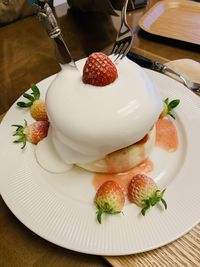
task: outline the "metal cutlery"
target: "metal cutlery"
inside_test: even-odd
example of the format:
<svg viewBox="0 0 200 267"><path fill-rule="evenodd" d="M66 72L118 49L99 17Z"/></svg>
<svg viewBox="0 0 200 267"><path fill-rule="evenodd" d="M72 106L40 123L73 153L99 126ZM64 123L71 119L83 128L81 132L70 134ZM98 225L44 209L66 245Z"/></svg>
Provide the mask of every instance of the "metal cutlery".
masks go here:
<svg viewBox="0 0 200 267"><path fill-rule="evenodd" d="M134 37L132 29L130 27L127 22L126 15L128 0L124 0L124 2L121 14L121 25L118 33L116 39L114 46L111 53L114 57L113 59L115 63L118 63L119 61L120 60L126 56L131 47L133 41L133 37Z"/></svg>
<svg viewBox="0 0 200 267"><path fill-rule="evenodd" d="M37 15L39 20L42 24L46 31L49 37L53 39L55 43L56 47L56 57L60 64L64 65L65 64L69 64L77 68L78 69L71 55L63 38L61 33L61 29L59 27L56 19L51 8L48 4L43 1L37 1L37 4L35 4L37 7Z"/></svg>
<svg viewBox="0 0 200 267"><path fill-rule="evenodd" d="M145 57L144 57L132 52L129 52L127 55L128 58L136 63L142 67L150 69L161 73L167 75L172 78L174 78L174 76L179 79L179 81L183 83L186 87L199 96L200 96L200 83L194 82L190 80L190 79L176 71L175 71L168 67L166 65L156 61L151 60Z"/></svg>

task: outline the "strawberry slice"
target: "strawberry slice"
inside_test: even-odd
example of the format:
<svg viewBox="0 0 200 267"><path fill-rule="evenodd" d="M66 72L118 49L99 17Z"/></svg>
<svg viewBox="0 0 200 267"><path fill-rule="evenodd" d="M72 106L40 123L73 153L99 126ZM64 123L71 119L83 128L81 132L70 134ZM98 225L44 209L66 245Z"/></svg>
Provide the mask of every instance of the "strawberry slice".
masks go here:
<svg viewBox="0 0 200 267"><path fill-rule="evenodd" d="M142 208L141 212L143 216L144 216L146 212L151 206L155 206L159 201L161 201L165 208L166 209L167 209L167 205L163 197L165 191L164 189L161 193L158 189L156 184L153 179L143 174L136 174L132 179L129 185L128 190L128 197L131 202Z"/></svg>
<svg viewBox="0 0 200 267"><path fill-rule="evenodd" d="M120 213L124 205L125 201L125 199L123 191L119 184L114 181L110 180L102 184L98 190L97 191L95 198L95 203L96 205L98 210L97 215L97 219L100 224L101 222L102 214L104 213L111 214L115 214Z"/></svg>
<svg viewBox="0 0 200 267"><path fill-rule="evenodd" d="M105 86L115 81L118 76L116 67L115 66L109 57L103 53L99 52L95 53L92 53L88 58L84 66L82 79L84 83L93 85L98 86Z"/></svg>
<svg viewBox="0 0 200 267"><path fill-rule="evenodd" d="M27 121L25 119L25 124L24 126L20 125L11 125L17 128L13 136L18 136L19 138L13 142L16 143L21 143L23 144L21 148L22 150L26 145L26 141L36 144L46 137L48 132L49 124L49 122L47 121L37 121L29 125L27 125Z"/></svg>

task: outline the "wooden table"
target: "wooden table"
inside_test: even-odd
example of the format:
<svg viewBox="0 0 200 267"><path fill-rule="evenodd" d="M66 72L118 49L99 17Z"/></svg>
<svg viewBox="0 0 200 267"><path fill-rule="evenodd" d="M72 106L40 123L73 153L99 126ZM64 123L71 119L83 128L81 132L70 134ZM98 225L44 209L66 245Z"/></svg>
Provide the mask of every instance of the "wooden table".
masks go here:
<svg viewBox="0 0 200 267"><path fill-rule="evenodd" d="M166 266L188 266L186 267L200 266L200 224L198 225L187 234L172 243L152 251L138 254L120 257L108 257L102 258L97 256L87 255L70 251L52 244L33 233L17 220L7 207L0 197L0 267L23 267L70 266L108 266L110 265L118 267L126 266L135 267L146 267L151 266L155 267ZM157 38L140 31L137 35L132 50L138 53L163 62L180 58L190 58L200 62L200 58L199 47L186 44L171 40L166 40L162 38ZM76 59L88 54L92 49L87 43L89 39L88 33L84 32L78 36L73 31L69 29L69 24L73 29L77 29L78 22L75 22L71 13L66 14L67 10L67 5L62 5L56 9L61 26L67 29L63 32L73 54ZM113 26L117 27L119 24L118 18L112 18L111 22L107 17L103 17L101 26L102 40L100 44L98 36L93 36L94 40L93 45L94 50L102 50L109 51L112 46L116 31ZM142 9L134 12L129 13L128 20L130 24L137 21L142 13ZM51 65L50 73L58 71L58 66L56 63ZM41 76L35 78L34 82L38 81L37 79L45 78L48 72L44 72ZM80 39L79 44L74 47L73 38ZM153 0L151 4L157 2L157 0ZM106 30L103 26L108 25ZM1 120L3 115L0 118Z"/></svg>

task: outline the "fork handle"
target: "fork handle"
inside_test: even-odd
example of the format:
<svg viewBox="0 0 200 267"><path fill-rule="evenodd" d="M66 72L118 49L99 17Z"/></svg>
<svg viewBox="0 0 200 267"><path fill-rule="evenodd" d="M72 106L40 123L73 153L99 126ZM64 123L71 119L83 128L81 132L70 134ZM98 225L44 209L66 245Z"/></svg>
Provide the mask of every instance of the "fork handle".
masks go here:
<svg viewBox="0 0 200 267"><path fill-rule="evenodd" d="M165 65L159 62L155 61L152 60L134 53L135 52L129 52L127 55L128 58L136 63L142 67L156 71L167 75L171 77L172 78L174 78L174 76L180 80L186 87L188 87L187 80L183 75L175 71L170 68L169 68Z"/></svg>
<svg viewBox="0 0 200 267"><path fill-rule="evenodd" d="M122 20L121 18L122 23L124 20L127 24L126 15L128 3L129 0L124 0L124 2L121 13L122 15Z"/></svg>

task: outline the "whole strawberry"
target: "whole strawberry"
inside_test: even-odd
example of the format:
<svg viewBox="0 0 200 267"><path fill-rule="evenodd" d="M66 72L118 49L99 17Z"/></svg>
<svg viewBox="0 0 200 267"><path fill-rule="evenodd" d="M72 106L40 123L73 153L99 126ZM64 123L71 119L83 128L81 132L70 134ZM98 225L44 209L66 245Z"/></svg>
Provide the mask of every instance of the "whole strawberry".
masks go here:
<svg viewBox="0 0 200 267"><path fill-rule="evenodd" d="M48 132L49 124L49 122L47 121L37 121L29 125L28 126L26 121L25 119L25 124L24 126L20 125L11 125L17 128L13 136L19 136L19 139L15 140L14 143L21 143L23 144L21 148L23 149L26 145L26 141L36 144L46 137Z"/></svg>
<svg viewBox="0 0 200 267"><path fill-rule="evenodd" d="M123 191L121 187L115 181L109 180L101 185L96 194L95 199L95 203L98 209L97 215L97 219L100 224L101 222L103 212L104 213L111 214L115 214L120 213L124 205L125 201L125 199Z"/></svg>
<svg viewBox="0 0 200 267"><path fill-rule="evenodd" d="M141 212L143 216L144 216L146 212L151 206L155 206L159 201L161 201L166 209L167 209L167 205L164 199L163 200L164 189L161 193L158 189L156 184L153 179L143 174L136 174L132 179L128 187L128 197L131 202L142 208Z"/></svg>
<svg viewBox="0 0 200 267"><path fill-rule="evenodd" d="M17 102L17 104L19 107L26 108L30 108L30 111L33 118L38 121L47 121L48 119L48 118L44 101L40 99L40 92L38 88L35 84L33 84L31 85L32 93L30 94L24 93L23 96L24 97L30 101L28 102Z"/></svg>
<svg viewBox="0 0 200 267"><path fill-rule="evenodd" d="M93 85L98 86L104 86L109 84L115 81L118 76L116 67L115 66L109 57L103 53L99 52L95 53L92 53L88 58L84 66L82 79L84 83Z"/></svg>

